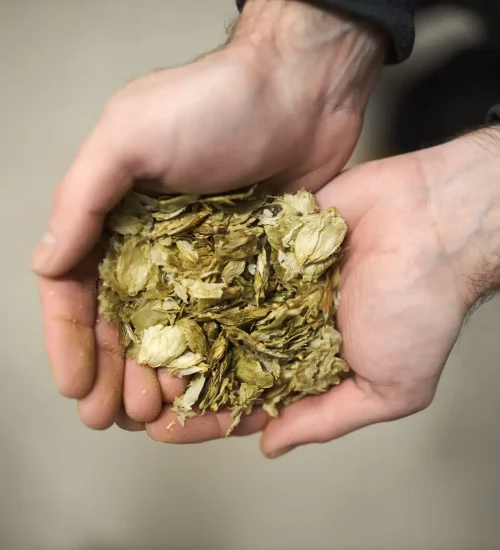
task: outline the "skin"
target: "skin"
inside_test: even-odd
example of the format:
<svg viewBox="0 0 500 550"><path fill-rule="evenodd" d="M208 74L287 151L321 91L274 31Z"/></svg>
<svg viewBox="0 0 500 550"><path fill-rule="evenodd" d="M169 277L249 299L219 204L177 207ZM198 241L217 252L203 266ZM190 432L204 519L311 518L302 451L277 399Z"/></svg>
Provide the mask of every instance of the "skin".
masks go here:
<svg viewBox="0 0 500 550"><path fill-rule="evenodd" d="M394 420L422 410L432 402L443 367L471 306L498 284L500 132L483 130L429 150L368 164L341 174L328 185L321 187L341 170L359 136L364 107L383 60L384 42L369 28L294 2L250 0L230 44L190 65L150 75L129 85L112 99L56 191L48 233L35 252L32 265L39 278L47 350L55 381L63 395L79 400L80 417L91 428L104 429L115 423L130 432L146 429L151 439L172 443L196 443L224 436L230 421L228 413L212 414L188 420L182 429L167 404L184 390L183 382L173 378L163 369L154 371L125 360L113 327L96 318L96 268L100 253L95 248L104 216L133 184L153 191L184 192L215 192L266 179L277 187L293 189L303 186L316 191L321 207L338 206L350 228L349 246L341 281L341 298L338 320L344 339L343 354L355 373L353 378L321 396L300 401L272 420L259 410L242 421L235 436L262 431L261 450L268 457L279 457L299 445L327 442L370 424Z"/></svg>
<svg viewBox="0 0 500 550"><path fill-rule="evenodd" d="M87 427L102 430L116 423L125 428L135 430L159 416L163 402L171 401L184 387L161 370L157 372L125 360L114 328L97 317L96 288L99 251L96 246L105 216L132 186L154 192L219 192L264 180L276 188L317 190L343 168L359 138L365 106L382 66L386 45L380 33L361 23L333 13L325 13L309 4L286 0L249 0L228 44L186 66L155 72L128 85L109 100L93 132L88 136L56 190L47 232L33 254L32 267L38 277L47 353L56 385L64 396L78 400L80 416Z"/></svg>
<svg viewBox="0 0 500 550"><path fill-rule="evenodd" d="M500 273L500 184L500 129L471 134L444 145L412 154L366 164L344 173L318 192L317 197L321 207L338 206L350 227L349 248L342 273L338 322L344 338L343 354L356 376L320 396L307 398L283 410L278 419L271 419L260 411L245 419L235 435L245 435L263 430L261 441L262 452L271 459L280 456L300 445L327 442L371 424L395 420L423 410L433 399L445 363L455 343L470 307L497 286ZM175 416L166 406L159 417L147 426L148 434L155 440L173 443L194 443L223 437L231 419L226 413L190 419L183 428L178 425L166 429Z"/></svg>

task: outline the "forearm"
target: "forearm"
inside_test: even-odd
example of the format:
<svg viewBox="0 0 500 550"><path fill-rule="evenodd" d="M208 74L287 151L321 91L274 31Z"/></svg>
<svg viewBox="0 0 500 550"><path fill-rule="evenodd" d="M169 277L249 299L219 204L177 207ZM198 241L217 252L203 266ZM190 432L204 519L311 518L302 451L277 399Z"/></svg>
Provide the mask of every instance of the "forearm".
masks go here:
<svg viewBox="0 0 500 550"><path fill-rule="evenodd" d="M457 273L465 303L469 307L486 293L497 288L500 283L500 125L496 124L484 129L472 132L449 143L435 148L431 161L427 160L424 168L429 191L429 197L433 210L436 233L451 264Z"/></svg>
<svg viewBox="0 0 500 550"><path fill-rule="evenodd" d="M340 16L347 14L358 17L363 20L373 24L383 32L388 40L388 50L385 60L389 63L395 63L403 61L411 54L414 42L414 0L301 0L301 4L315 5L324 12L336 13ZM251 0L237 0L238 6L241 10L245 4L245 12ZM269 4L278 3L273 0L262 0ZM288 4L300 3L296 0L288 0Z"/></svg>
<svg viewBox="0 0 500 550"><path fill-rule="evenodd" d="M287 88L284 98L296 94L305 94L312 103L332 108L361 109L366 102L379 75L386 53L388 43L383 31L362 19L325 10L311 4L292 0L247 0L244 11L238 21L232 39L232 43L249 46L260 70L268 70Z"/></svg>

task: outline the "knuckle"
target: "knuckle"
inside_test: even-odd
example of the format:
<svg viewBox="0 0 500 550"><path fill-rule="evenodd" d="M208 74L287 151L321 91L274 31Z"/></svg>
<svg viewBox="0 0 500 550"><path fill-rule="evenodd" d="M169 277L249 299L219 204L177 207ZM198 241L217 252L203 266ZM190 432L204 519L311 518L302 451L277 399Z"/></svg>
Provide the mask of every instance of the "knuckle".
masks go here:
<svg viewBox="0 0 500 550"><path fill-rule="evenodd" d="M82 382L66 379L57 382L57 387L59 392L62 397L69 399L82 399L87 396L91 389L90 384L83 384Z"/></svg>
<svg viewBox="0 0 500 550"><path fill-rule="evenodd" d="M108 120L120 120L123 115L135 110L136 106L135 96L132 83L117 92L106 101L102 110L101 118Z"/></svg>
<svg viewBox="0 0 500 550"><path fill-rule="evenodd" d="M131 401L129 400L125 405L126 411L131 420L138 423L146 423L154 421L161 411L161 403L139 401L135 400Z"/></svg>
<svg viewBox="0 0 500 550"><path fill-rule="evenodd" d="M91 409L80 409L80 417L85 426L93 430L99 431L103 431L109 429L114 423L114 415L110 415L108 411L103 411Z"/></svg>
<svg viewBox="0 0 500 550"><path fill-rule="evenodd" d="M105 136L109 153L118 158L125 160L130 159L137 147L136 139L137 129L137 124L140 119L138 115L139 105L136 97L132 94L123 92L119 92L106 103L102 111L98 126L100 130L100 134Z"/></svg>
<svg viewBox="0 0 500 550"><path fill-rule="evenodd" d="M114 362L118 363L120 365L125 362L125 351L123 347L118 343L112 342L110 338L96 330L96 346L98 351L108 357Z"/></svg>

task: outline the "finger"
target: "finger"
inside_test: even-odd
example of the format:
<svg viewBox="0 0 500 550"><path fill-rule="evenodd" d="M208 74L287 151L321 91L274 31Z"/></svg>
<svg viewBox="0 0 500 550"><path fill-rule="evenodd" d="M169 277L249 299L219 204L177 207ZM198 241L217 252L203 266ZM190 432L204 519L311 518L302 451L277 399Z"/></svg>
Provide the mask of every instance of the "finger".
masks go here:
<svg viewBox="0 0 500 550"><path fill-rule="evenodd" d="M35 250L32 260L32 267L35 272L46 277L59 277L71 269L86 256L95 244L101 232L104 217L132 185L132 178L127 167L127 162L114 146L109 124L101 122L83 145L73 164L57 188L54 199L47 233Z"/></svg>
<svg viewBox="0 0 500 550"><path fill-rule="evenodd" d="M140 365L135 360L127 359L125 363L124 388L123 397L125 409L128 416L132 419L138 422L149 422L155 419L161 411L162 403L162 396L158 379L155 371L151 368L146 366Z"/></svg>
<svg viewBox="0 0 500 550"><path fill-rule="evenodd" d="M178 422L177 415L169 406L165 406L160 415L155 421L146 425L146 429L149 436L156 441L175 444L188 444L199 443L226 437L227 432L232 422L230 412L207 412L206 414L186 419L184 427ZM243 416L239 424L231 434L235 436L249 435L262 430L269 420L269 416L260 409L248 416Z"/></svg>
<svg viewBox="0 0 500 550"><path fill-rule="evenodd" d="M117 328L102 319L98 319L95 327L96 347L96 379L91 392L79 402L79 410L82 420L88 427L98 430L103 430L108 428L113 424L121 406L123 385L124 367L124 355L123 350L119 342Z"/></svg>
<svg viewBox="0 0 500 550"><path fill-rule="evenodd" d="M270 422L264 432L261 441L261 449L264 455L270 458L276 458L292 450L297 446L312 443L323 443L340 437L368 425L387 420L392 417L392 411L377 393L368 389L368 385L361 385L352 377L323 395L306 398L282 410L279 417Z"/></svg>
<svg viewBox="0 0 500 550"><path fill-rule="evenodd" d="M157 368L157 375L161 391L162 399L164 403L173 403L176 397L181 396L186 390L189 383L189 377L181 378L171 375L167 368Z"/></svg>
<svg viewBox="0 0 500 550"><path fill-rule="evenodd" d="M141 422L138 422L130 418L127 414L123 405L122 405L119 411L115 420L116 425L121 429L127 431L134 432L145 431L145 424Z"/></svg>
<svg viewBox="0 0 500 550"><path fill-rule="evenodd" d="M42 307L45 344L49 362L55 382L61 394L70 398L83 398L91 391L95 375L95 348L94 335L96 292L96 274L90 259L81 268L64 278L54 279L39 277L38 284Z"/></svg>

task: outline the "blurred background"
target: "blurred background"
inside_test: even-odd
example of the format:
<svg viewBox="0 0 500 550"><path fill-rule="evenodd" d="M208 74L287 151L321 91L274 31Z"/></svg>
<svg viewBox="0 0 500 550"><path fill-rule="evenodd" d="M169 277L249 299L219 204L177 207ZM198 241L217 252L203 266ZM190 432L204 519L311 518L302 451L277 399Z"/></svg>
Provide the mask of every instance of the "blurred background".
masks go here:
<svg viewBox="0 0 500 550"><path fill-rule="evenodd" d="M449 361L433 406L409 419L370 428L324 446L310 446L272 463L259 455L257 438L227 440L193 447L174 447L151 442L146 435L121 432L115 428L103 433L92 432L81 425L74 404L60 397L53 386L43 350L41 319L35 280L29 270L29 256L46 223L53 189L73 158L79 144L93 126L105 100L126 82L154 69L187 61L220 43L235 12L232 0L0 0L0 195L2 235L0 353L2 380L0 384L0 550L48 549L81 550L183 549L188 550L495 550L500 548L500 455L499 402L500 301L492 300L473 315ZM418 39L414 57L402 66L386 68L367 115L365 131L351 164L436 143L469 127L480 125L490 105L500 99L499 2L478 0L422 9L418 19Z"/></svg>

